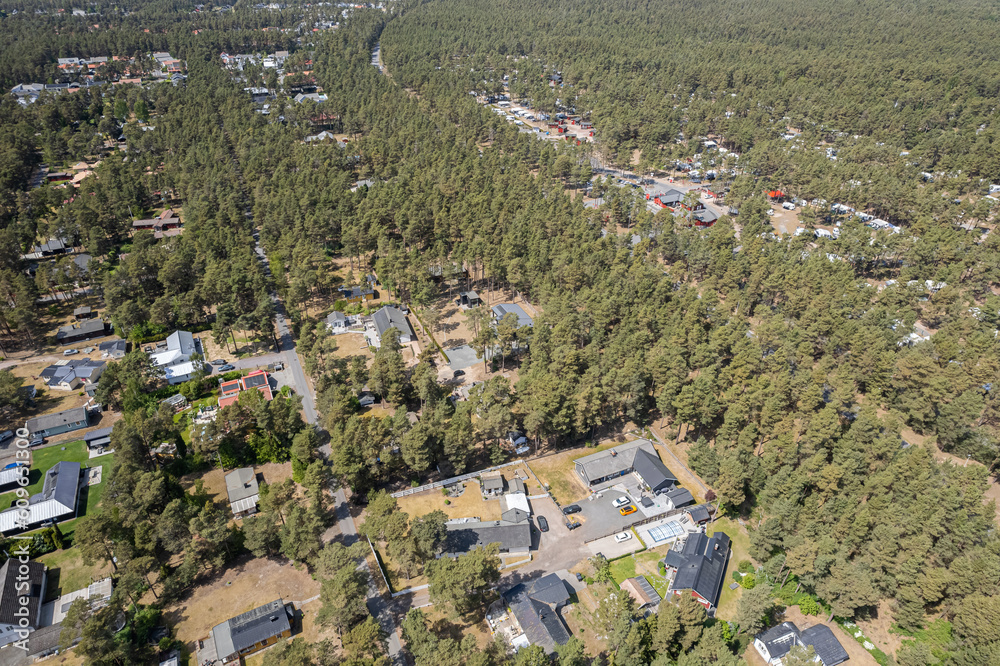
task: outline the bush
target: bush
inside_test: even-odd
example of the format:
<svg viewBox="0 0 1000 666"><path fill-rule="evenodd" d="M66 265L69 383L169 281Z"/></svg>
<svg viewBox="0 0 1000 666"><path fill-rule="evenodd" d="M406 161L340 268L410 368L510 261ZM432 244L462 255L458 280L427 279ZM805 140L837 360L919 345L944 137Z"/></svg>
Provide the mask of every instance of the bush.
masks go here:
<svg viewBox="0 0 1000 666"><path fill-rule="evenodd" d="M807 596L799 600L798 606L801 612L806 616L815 615L821 615L821 608L819 603L815 599L810 596Z"/></svg>
<svg viewBox="0 0 1000 666"><path fill-rule="evenodd" d="M754 572L754 568L752 564L749 560L741 560L738 565L738 570L743 573L750 573Z"/></svg>
<svg viewBox="0 0 1000 666"><path fill-rule="evenodd" d="M734 581L742 585L743 575L741 572L737 571L733 571L731 575Z"/></svg>
<svg viewBox="0 0 1000 666"><path fill-rule="evenodd" d="M450 505L450 500L446 499L444 501L445 506L446 505Z"/></svg>
<svg viewBox="0 0 1000 666"><path fill-rule="evenodd" d="M740 584L743 588L749 590L754 588L756 584L756 580L754 574L748 573L743 575Z"/></svg>

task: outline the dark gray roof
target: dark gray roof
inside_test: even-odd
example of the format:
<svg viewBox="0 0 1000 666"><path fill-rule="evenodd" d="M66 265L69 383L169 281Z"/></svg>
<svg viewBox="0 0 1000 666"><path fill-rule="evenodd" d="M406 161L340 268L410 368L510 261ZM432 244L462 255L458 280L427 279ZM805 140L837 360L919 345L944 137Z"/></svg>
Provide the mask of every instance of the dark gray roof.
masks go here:
<svg viewBox="0 0 1000 666"><path fill-rule="evenodd" d="M24 564L19 563L16 558L10 558L0 568L0 623L18 625L20 620L16 614L22 607L19 597L28 596L28 617L31 627L38 627L39 608L44 595L45 566L39 562L31 560ZM31 587L27 590L17 590L18 577L24 575L19 572L21 566L28 566L27 581ZM25 581L21 580L22 586Z"/></svg>
<svg viewBox="0 0 1000 666"><path fill-rule="evenodd" d="M565 582L557 574L551 573L536 580L530 589L529 594L533 598L556 607L564 604L570 600L570 594Z"/></svg>
<svg viewBox="0 0 1000 666"><path fill-rule="evenodd" d="M830 628L824 625L815 625L802 631L800 636L802 641L805 645L812 645L817 655L822 661L824 666L834 666L848 660L849 656Z"/></svg>
<svg viewBox="0 0 1000 666"><path fill-rule="evenodd" d="M554 652L557 645L563 645L568 642L570 636L557 611L557 607L569 599L569 595L562 580L552 573L535 582L530 589L524 584L517 585L505 594L504 599L531 645L540 645L548 653Z"/></svg>
<svg viewBox="0 0 1000 666"><path fill-rule="evenodd" d="M106 325L104 321L98 318L95 318L76 324L67 325L59 328L56 336L57 341L69 338L74 338L88 336L96 337L105 333L106 329Z"/></svg>
<svg viewBox="0 0 1000 666"><path fill-rule="evenodd" d="M220 659L238 652L256 643L264 641L291 629L288 613L281 598L230 619L213 628L212 637L215 643L217 654Z"/></svg>
<svg viewBox="0 0 1000 666"><path fill-rule="evenodd" d="M665 493L666 497L670 499L676 509L677 508L687 506L694 503L694 497L688 490L675 487Z"/></svg>
<svg viewBox="0 0 1000 666"><path fill-rule="evenodd" d="M510 493L526 493L526 488L524 482L518 478L514 478L509 481L508 488Z"/></svg>
<svg viewBox="0 0 1000 666"><path fill-rule="evenodd" d="M399 331L401 336L409 336L413 334L405 315L397 308L390 306L385 306L373 314L373 322L380 340L390 328L395 328Z"/></svg>
<svg viewBox="0 0 1000 666"><path fill-rule="evenodd" d="M699 523L707 521L710 517L708 509L704 504L688 508L688 512L694 522Z"/></svg>
<svg viewBox="0 0 1000 666"><path fill-rule="evenodd" d="M676 556L671 557L669 563L665 557L664 563L677 569L676 576L671 588L675 590L692 590L713 606L717 606L730 549L730 538L724 532L717 532L710 538L700 533L693 534L688 537L680 554L680 559Z"/></svg>
<svg viewBox="0 0 1000 666"><path fill-rule="evenodd" d="M89 306L82 306L77 308L73 311L74 316L82 314L89 314L92 312L92 308Z"/></svg>
<svg viewBox="0 0 1000 666"><path fill-rule="evenodd" d="M61 412L39 416L28 420L26 424L27 429L32 433L38 432L69 423L74 423L82 421L86 422L89 418L87 410L83 407L79 407Z"/></svg>
<svg viewBox="0 0 1000 666"><path fill-rule="evenodd" d="M96 440L109 438L113 429L112 427L97 429L85 434L84 439L88 444Z"/></svg>
<svg viewBox="0 0 1000 666"><path fill-rule="evenodd" d="M27 641L27 649L26 656L31 657L37 655L48 654L60 647L60 636L63 628L60 622L59 623L39 628L31 632Z"/></svg>
<svg viewBox="0 0 1000 666"><path fill-rule="evenodd" d="M340 290L341 294L345 299L356 298L360 298L366 295L373 295L374 293L373 289L369 286L362 287L358 286L346 287L341 286Z"/></svg>
<svg viewBox="0 0 1000 666"><path fill-rule="evenodd" d="M663 203L679 202L683 199L684 193L675 189L670 189L658 195L658 197Z"/></svg>
<svg viewBox="0 0 1000 666"><path fill-rule="evenodd" d="M120 351L124 353L126 351L127 345L125 340L118 339L116 340L112 340L99 343L98 347L99 351L103 352Z"/></svg>
<svg viewBox="0 0 1000 666"><path fill-rule="evenodd" d="M577 470L581 469L588 481L601 479L633 470L633 466L637 455L637 451L642 450L651 454L651 458L644 458L642 464L647 462L653 458L659 459L652 444L649 440L640 439L574 460ZM652 476L654 472L651 464L642 466L644 470ZM663 467L668 475L673 476Z"/></svg>
<svg viewBox="0 0 1000 666"><path fill-rule="evenodd" d="M632 466L634 470L651 489L655 492L675 483L677 479L662 462L654 449L651 451L645 447L636 449Z"/></svg>
<svg viewBox="0 0 1000 666"><path fill-rule="evenodd" d="M523 518L517 521L504 519L496 521L453 523L447 525L448 533L447 542L443 552L450 553L463 553L495 543L500 544L501 550L511 550L517 548L529 548L531 544L531 525L523 511L515 509L504 513L504 517Z"/></svg>
<svg viewBox="0 0 1000 666"><path fill-rule="evenodd" d="M792 622L785 622L769 629L761 634L758 634L755 638L763 643L767 649L768 653L772 659L781 658L785 656L793 647L799 643L799 630Z"/></svg>
<svg viewBox="0 0 1000 666"><path fill-rule="evenodd" d="M528 520L529 514L521 508L511 508L501 514L501 520L512 523L520 523Z"/></svg>

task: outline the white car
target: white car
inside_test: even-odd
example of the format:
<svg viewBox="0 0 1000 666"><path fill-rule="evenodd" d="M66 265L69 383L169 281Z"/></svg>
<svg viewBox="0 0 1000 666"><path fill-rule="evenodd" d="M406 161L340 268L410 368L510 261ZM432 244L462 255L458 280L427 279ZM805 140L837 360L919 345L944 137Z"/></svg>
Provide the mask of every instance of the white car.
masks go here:
<svg viewBox="0 0 1000 666"><path fill-rule="evenodd" d="M632 534L629 532L623 532L615 535L615 539L616 543L622 543L627 541L632 538Z"/></svg>
<svg viewBox="0 0 1000 666"><path fill-rule="evenodd" d="M77 349L66 349L68 350L64 350L63 355L66 356L74 355L78 353L79 353Z"/></svg>
<svg viewBox="0 0 1000 666"><path fill-rule="evenodd" d="M613 501L614 508L619 508L627 505L631 503L631 501L627 496L622 496Z"/></svg>

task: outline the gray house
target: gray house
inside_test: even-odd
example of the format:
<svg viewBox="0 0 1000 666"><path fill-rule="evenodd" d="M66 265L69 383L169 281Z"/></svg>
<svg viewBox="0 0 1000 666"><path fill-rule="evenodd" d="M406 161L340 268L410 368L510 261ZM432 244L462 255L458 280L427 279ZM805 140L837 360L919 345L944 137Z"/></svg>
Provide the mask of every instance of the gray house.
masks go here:
<svg viewBox="0 0 1000 666"><path fill-rule="evenodd" d="M98 318L94 318L82 322L78 324L72 324L61 327L57 332L56 339L57 344L62 345L68 345L108 335L110 327L102 320Z"/></svg>
<svg viewBox="0 0 1000 666"><path fill-rule="evenodd" d="M41 625L41 609L45 594L47 579L46 565L36 561L30 561L18 565L17 558L11 557L0 568L0 648L20 639L17 628L35 630Z"/></svg>
<svg viewBox="0 0 1000 666"><path fill-rule="evenodd" d="M632 473L655 494L672 490L677 479L661 461L652 443L643 439L627 443L604 451L580 458L574 461L577 472L588 488Z"/></svg>
<svg viewBox="0 0 1000 666"><path fill-rule="evenodd" d="M287 607L280 598L264 605L232 618L214 627L211 633L211 638L215 645L217 657L223 664L240 663L242 658L277 643L279 639L291 637L291 624L292 610L289 603Z"/></svg>
<svg viewBox="0 0 1000 666"><path fill-rule="evenodd" d="M499 544L500 553L528 553L531 546L531 524L529 514L521 509L510 509L502 514L500 520L492 521L476 521L448 523L446 526L448 533L445 544L443 557L454 557L494 543Z"/></svg>
<svg viewBox="0 0 1000 666"><path fill-rule="evenodd" d="M376 347L380 346L383 336L391 329L396 329L399 333L399 343L404 344L413 341L414 337L412 330L406 317L400 309L390 306L385 306L373 314L372 319L372 324L374 328Z"/></svg>
<svg viewBox="0 0 1000 666"><path fill-rule="evenodd" d="M514 637L514 644L540 645L548 654L555 652L557 646L566 644L571 636L559 613L559 609L570 600L570 593L565 582L553 572L535 581L530 586L523 583L517 585L504 593L503 598L523 635Z"/></svg>
<svg viewBox="0 0 1000 666"><path fill-rule="evenodd" d="M9 534L51 523L56 523L75 516L80 485L81 463L61 461L49 469L45 475L42 491L30 497L26 516L20 508L12 508L0 513L0 533Z"/></svg>
<svg viewBox="0 0 1000 666"><path fill-rule="evenodd" d="M73 431L87 427L89 420L89 413L83 406L57 413L44 415L30 419L26 422L26 428L32 436L36 435L47 437Z"/></svg>
<svg viewBox="0 0 1000 666"><path fill-rule="evenodd" d="M254 470L250 467L236 469L225 476L228 497L232 511L235 517L241 517L256 513L259 496L259 487Z"/></svg>

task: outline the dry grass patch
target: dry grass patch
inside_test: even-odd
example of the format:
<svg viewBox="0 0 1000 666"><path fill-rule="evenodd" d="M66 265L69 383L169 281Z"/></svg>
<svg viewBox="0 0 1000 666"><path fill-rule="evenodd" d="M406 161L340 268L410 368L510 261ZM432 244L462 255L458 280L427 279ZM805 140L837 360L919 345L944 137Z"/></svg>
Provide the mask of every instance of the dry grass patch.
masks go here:
<svg viewBox="0 0 1000 666"><path fill-rule="evenodd" d="M483 499L478 481L472 480L464 482L464 491L461 496L454 498L446 496L441 489L428 490L398 499L399 508L404 511L412 518L424 515L436 510L441 510L450 518L478 517L485 521L499 519L501 513L499 500L495 499L487 500Z"/></svg>
<svg viewBox="0 0 1000 666"><path fill-rule="evenodd" d="M242 558L227 569L214 577L211 581L201 584L181 602L170 605L163 612L178 639L186 644L193 655L197 640L206 638L214 626L230 618L273 600L280 598L286 602L300 602L319 594L320 583L312 578L304 568L298 569L288 561L259 558Z"/></svg>
<svg viewBox="0 0 1000 666"><path fill-rule="evenodd" d="M535 459L530 461L531 469L542 483L547 485L554 498L561 506L585 499L590 493L589 489L577 475L573 461L579 458L608 449L623 443L618 441L606 440L592 448L579 448Z"/></svg>

